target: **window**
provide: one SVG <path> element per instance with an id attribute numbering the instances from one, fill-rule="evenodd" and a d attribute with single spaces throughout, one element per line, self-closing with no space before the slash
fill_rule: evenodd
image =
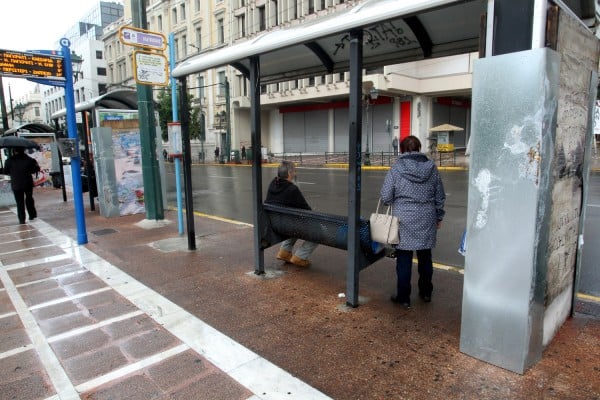
<path id="1" fill-rule="evenodd" d="M 265 8 L 263 5 L 262 7 L 258 7 L 259 28 L 260 31 L 262 31 L 266 29 L 266 23 Z"/>
<path id="2" fill-rule="evenodd" d="M 195 0 L 194 5 L 195 3 L 195 11 L 198 12 L 200 11 L 200 0 Z"/>
<path id="3" fill-rule="evenodd" d="M 197 26 L 195 34 L 196 38 L 195 37 L 196 43 L 196 48 L 197 52 L 200 52 L 202 48 L 202 39 L 201 28 Z"/>
<path id="4" fill-rule="evenodd" d="M 237 17 L 238 23 L 238 31 L 239 35 L 237 35 L 241 38 L 246 36 L 245 23 L 245 14 L 241 14 L 241 15 Z"/>
<path id="5" fill-rule="evenodd" d="M 217 28 L 218 40 L 218 44 L 224 44 L 224 25 L 223 18 L 219 18 L 217 21 Z"/>
<path id="6" fill-rule="evenodd" d="M 308 3 L 309 11 L 308 9 L 309 14 L 314 13 L 315 11 L 315 1 L 313 0 L 309 0 Z"/>
<path id="7" fill-rule="evenodd" d="M 179 39 L 175 38 L 174 40 L 175 58 L 177 60 L 181 59 L 180 58 L 179 43 Z"/>
<path id="8" fill-rule="evenodd" d="M 273 10 L 274 22 L 274 26 L 278 26 L 279 24 L 278 8 L 278 4 L 277 0 L 272 0 L 272 5 L 271 9 Z"/>
<path id="9" fill-rule="evenodd" d="M 99 95 L 102 95 L 106 93 L 107 91 L 107 85 L 105 84 L 98 84 L 98 89 Z"/>
<path id="10" fill-rule="evenodd" d="M 218 90 L 218 96 L 226 96 L 226 87 L 225 89 L 226 78 L 225 71 L 219 71 L 218 74 L 218 83 L 219 81 Z"/>
<path id="11" fill-rule="evenodd" d="M 326 7 L 326 0 L 321 0 L 321 9 L 325 9 Z"/>
<path id="12" fill-rule="evenodd" d="M 205 90 L 204 77 L 200 75 L 199 75 L 197 80 L 197 84 L 198 88 L 197 95 L 201 102 L 203 100 L 205 96 Z"/>
<path id="13" fill-rule="evenodd" d="M 162 17 L 160 14 L 157 19 L 158 23 L 158 27 L 157 28 L 158 31 L 162 32 L 163 28 L 162 23 Z"/>
<path id="14" fill-rule="evenodd" d="M 102 59 L 103 57 L 103 52 L 101 51 L 96 51 L 96 59 Z"/>
<path id="15" fill-rule="evenodd" d="M 297 19 L 298 17 L 298 2 L 297 0 L 293 0 L 293 19 Z"/>
<path id="16" fill-rule="evenodd" d="M 182 43 L 182 54 L 184 57 L 186 56 L 188 52 L 187 36 L 185 35 L 183 35 L 181 39 Z"/>
<path id="17" fill-rule="evenodd" d="M 173 25 L 176 25 L 177 23 L 177 9 L 175 8 L 173 8 L 171 13 L 172 15 L 171 21 Z"/>
<path id="18" fill-rule="evenodd" d="M 97 70 L 97 75 L 100 76 L 106 76 L 107 74 L 107 69 L 102 67 L 98 67 Z"/>
<path id="19" fill-rule="evenodd" d="M 183 22 L 186 19 L 185 4 L 181 4 L 180 7 L 180 18 Z"/>
<path id="20" fill-rule="evenodd" d="M 40 108 L 38 107 L 34 107 L 34 114 L 37 118 L 38 117 L 41 115 L 40 112 Z"/>

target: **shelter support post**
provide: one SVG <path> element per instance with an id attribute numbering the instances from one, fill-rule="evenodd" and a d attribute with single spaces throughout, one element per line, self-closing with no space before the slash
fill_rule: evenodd
<path id="1" fill-rule="evenodd" d="M 62 160 L 62 154 L 58 145 L 57 148 L 58 157 L 59 161 L 59 168 L 61 180 L 61 186 L 63 199 L 63 203 L 67 201 L 66 187 L 65 183 L 64 170 L 64 166 Z M 55 127 L 55 131 L 59 131 L 59 124 L 58 119 L 55 119 L 54 122 Z"/>
<path id="2" fill-rule="evenodd" d="M 250 95 L 251 107 L 250 114 L 252 157 L 253 205 L 254 238 L 255 258 L 255 274 L 264 274 L 264 252 L 261 245 L 261 234 L 264 229 L 262 189 L 262 164 L 261 146 L 260 83 L 260 58 L 256 56 L 250 58 Z"/>
<path id="3" fill-rule="evenodd" d="M 179 97 L 181 114 L 180 118 L 183 153 L 184 187 L 187 224 L 187 228 L 188 250 L 196 250 L 194 218 L 193 209 L 192 181 L 191 176 L 191 148 L 189 130 L 189 119 L 188 98 L 186 77 L 180 79 L 180 95 Z"/>
<path id="4" fill-rule="evenodd" d="M 349 112 L 349 164 L 348 187 L 348 242 L 346 284 L 346 296 L 348 305 L 354 307 L 358 306 L 359 300 L 358 296 L 360 263 L 360 234 L 359 230 L 361 201 L 361 163 L 362 111 L 361 107 L 362 91 L 362 72 L 363 34 L 362 30 L 353 30 L 350 34 L 350 77 Z"/>
<path id="5" fill-rule="evenodd" d="M 89 128 L 88 115 L 86 111 L 81 112 L 83 124 L 84 155 L 85 159 L 85 171 L 87 176 L 88 192 L 90 204 L 90 210 L 93 211 L 95 210 L 94 192 L 92 189 L 92 169 L 90 157 L 89 144 Z"/>
<path id="6" fill-rule="evenodd" d="M 144 197 L 147 219 L 161 220 L 164 219 L 164 214 L 160 176 L 156 143 L 156 125 L 153 102 L 152 87 L 147 85 L 137 84 L 138 102 L 138 110 L 140 130 L 140 138 L 143 180 L 144 186 Z M 145 1 L 141 0 L 132 0 L 132 13 L 133 25 L 138 28 L 147 29 Z"/>

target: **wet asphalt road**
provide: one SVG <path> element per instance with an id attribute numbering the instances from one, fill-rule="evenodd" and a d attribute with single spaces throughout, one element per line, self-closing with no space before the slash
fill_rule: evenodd
<path id="1" fill-rule="evenodd" d="M 194 211 L 244 222 L 252 223 L 252 183 L 251 168 L 246 166 L 206 165 L 194 165 L 192 171 L 192 183 L 194 203 Z M 466 223 L 468 171 L 441 171 L 447 197 L 446 202 L 446 217 L 438 235 L 438 244 L 433 253 L 435 262 L 463 268 L 465 259 L 457 251 L 462 233 Z M 348 171 L 343 169 L 305 168 L 299 167 L 297 173 L 297 183 L 313 210 L 340 215 L 348 215 Z M 387 171 L 362 171 L 361 215 L 366 219 L 375 210 L 383 180 Z M 176 206 L 174 167 L 168 163 L 167 168 L 167 199 L 169 206 Z M 276 173 L 275 168 L 263 167 L 263 200 L 268 186 Z"/>

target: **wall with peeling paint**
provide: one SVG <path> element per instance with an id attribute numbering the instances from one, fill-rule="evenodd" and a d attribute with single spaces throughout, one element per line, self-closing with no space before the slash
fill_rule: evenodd
<path id="1" fill-rule="evenodd" d="M 598 39 L 576 21 L 562 12 L 559 21 L 559 29 L 557 50 L 560 55 L 560 82 L 559 103 L 557 116 L 556 141 L 554 160 L 551 166 L 554 183 L 551 196 L 552 210 L 549 225 L 549 239 L 546 251 L 547 273 L 547 281 L 545 293 L 545 302 L 546 312 L 544 326 L 544 346 L 552 339 L 556 331 L 569 315 L 573 288 L 582 200 L 582 174 L 584 163 L 584 150 L 586 141 L 591 132 L 588 122 L 591 71 L 597 70 L 600 49 Z"/>

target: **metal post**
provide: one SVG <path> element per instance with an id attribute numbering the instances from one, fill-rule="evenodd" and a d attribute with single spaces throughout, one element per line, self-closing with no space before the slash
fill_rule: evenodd
<path id="1" fill-rule="evenodd" d="M 82 185 L 80 171 L 80 161 L 78 147 L 78 138 L 76 124 L 73 84 L 73 72 L 70 53 L 70 41 L 63 37 L 60 41 L 62 54 L 64 58 L 63 65 L 65 73 L 65 100 L 67 123 L 68 137 L 75 140 L 75 155 L 71 157 L 71 167 L 75 216 L 77 228 L 77 241 L 79 245 L 88 243 L 83 206 Z"/>
<path id="2" fill-rule="evenodd" d="M 180 97 L 179 95 L 181 114 L 181 126 L 182 134 L 183 156 L 184 182 L 187 224 L 188 240 L 188 250 L 196 250 L 194 221 L 193 208 L 193 198 L 191 172 L 191 150 L 189 130 L 189 115 L 188 104 L 187 85 L 186 78 L 184 77 L 180 79 Z"/>
<path id="3" fill-rule="evenodd" d="M 353 30 L 350 34 L 350 84 L 349 107 L 349 165 L 348 188 L 348 243 L 346 285 L 346 296 L 348 305 L 354 307 L 358 306 L 358 290 L 360 266 L 360 235 L 359 228 L 361 201 L 361 155 L 362 145 L 361 141 L 362 129 L 362 106 L 361 102 L 362 94 L 362 51 L 363 35 L 362 30 Z"/>
<path id="4" fill-rule="evenodd" d="M 175 166 L 176 188 L 177 211 L 178 219 L 178 231 L 181 236 L 184 232 L 183 221 L 182 198 L 181 193 L 181 174 L 180 159 L 175 156 L 174 162 Z M 172 108 L 172 118 L 173 122 L 179 121 L 177 102 L 177 91 L 175 78 L 171 74 L 170 80 L 171 86 Z M 169 42 L 169 55 L 171 72 L 175 67 L 175 48 L 174 33 L 170 33 L 168 38 Z"/>
<path id="5" fill-rule="evenodd" d="M 67 200 L 66 188 L 65 181 L 64 172 L 64 168 L 62 160 L 62 154 L 59 147 L 57 146 L 57 150 L 59 162 L 59 168 L 61 180 L 61 186 L 63 198 L 63 201 L 66 202 Z M 55 130 L 57 131 L 59 130 L 59 126 L 58 119 L 55 119 L 54 122 L 55 126 Z"/>
<path id="6" fill-rule="evenodd" d="M 86 111 L 82 111 L 83 128 L 84 144 L 84 155 L 86 163 L 85 168 L 86 173 L 88 181 L 88 190 L 90 205 L 90 210 L 93 211 L 95 210 L 95 204 L 94 197 L 91 184 L 92 175 L 91 174 L 92 170 L 90 162 L 90 156 L 88 138 L 89 125 Z"/>
<path id="7" fill-rule="evenodd" d="M 228 79 L 226 77 L 225 82 L 226 108 L 227 119 L 226 136 L 226 153 L 227 161 L 230 162 L 231 160 L 231 127 L 230 104 L 230 87 Z"/>
<path id="8" fill-rule="evenodd" d="M 156 148 L 156 137 L 154 109 L 154 104 L 152 94 L 152 87 L 147 85 L 137 84 L 138 112 L 140 128 L 140 137 L 144 194 L 146 213 L 146 218 L 151 219 L 160 220 L 164 219 L 164 214 L 161 185 Z M 144 29 L 147 29 L 145 0 L 131 0 L 132 4 L 132 14 L 133 26 Z"/>
<path id="9" fill-rule="evenodd" d="M 260 107 L 261 109 L 260 94 L 260 60 L 258 56 L 250 57 L 250 100 L 251 104 L 250 115 L 250 120 L 252 155 L 253 207 L 255 262 L 255 274 L 264 274 L 264 252 L 261 248 L 261 235 L 264 230 L 262 190 L 261 130 Z"/>

